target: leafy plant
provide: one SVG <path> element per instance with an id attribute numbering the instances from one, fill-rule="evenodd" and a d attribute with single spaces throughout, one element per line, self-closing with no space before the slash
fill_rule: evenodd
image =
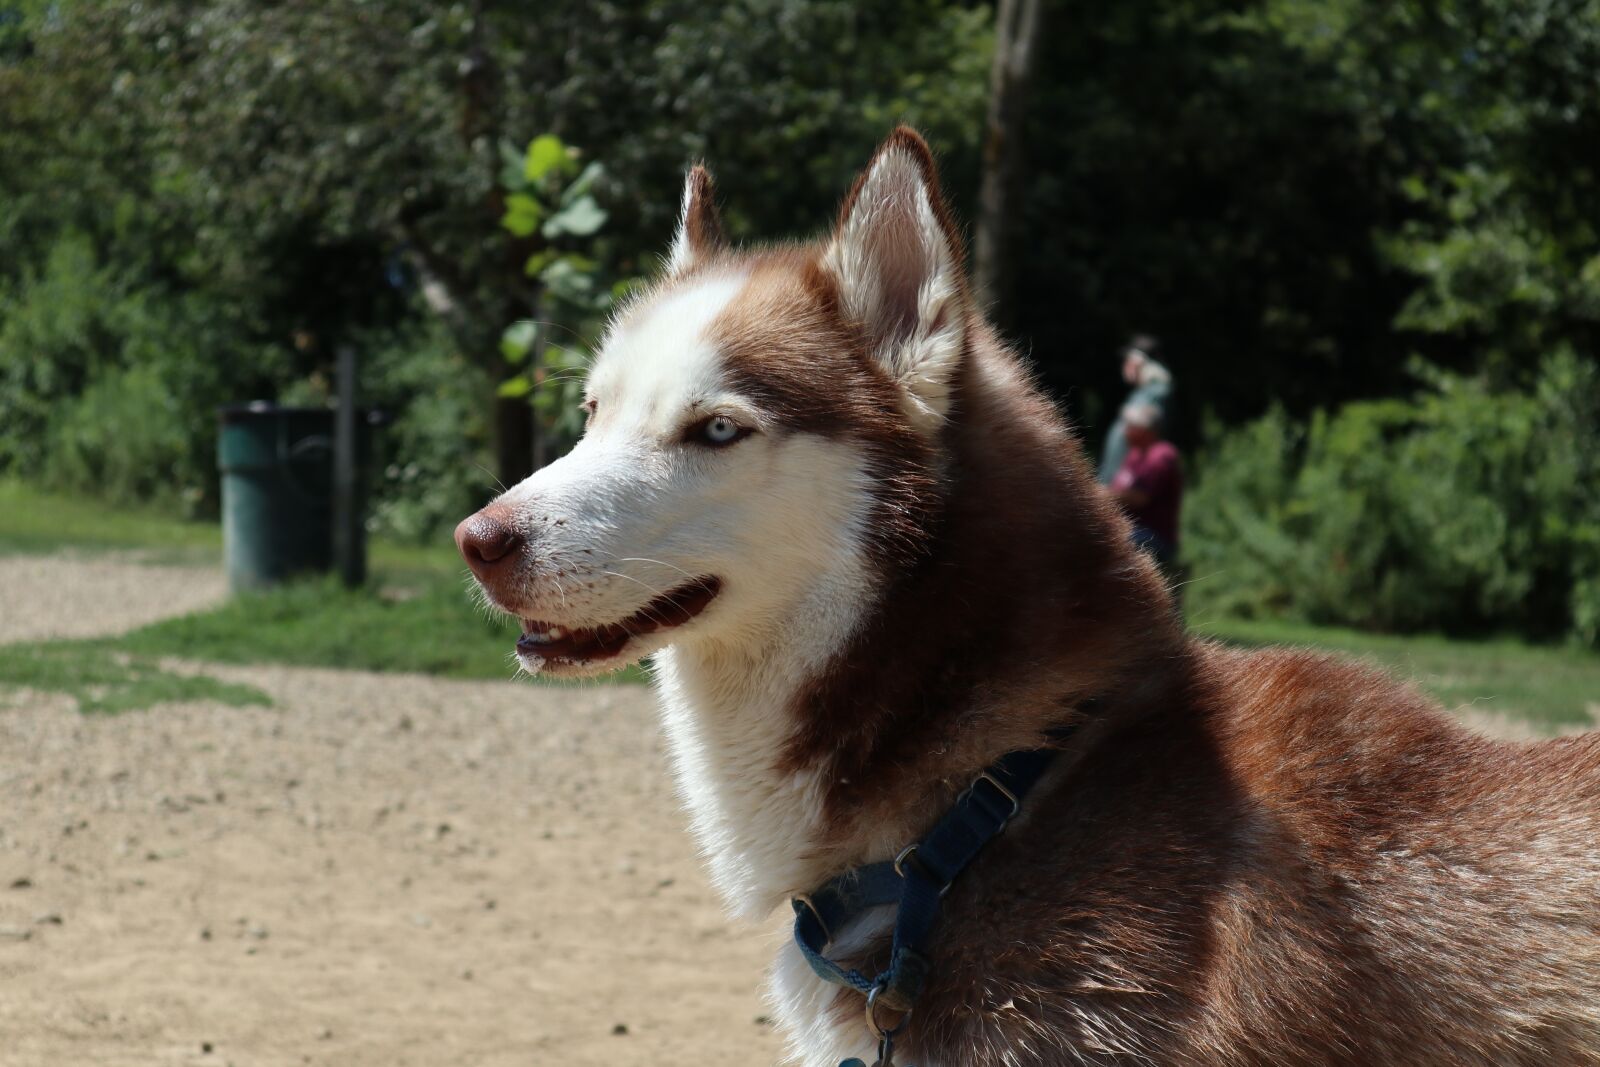
<path id="1" fill-rule="evenodd" d="M 1357 402 L 1298 423 L 1278 411 L 1240 429 L 1220 432 L 1197 463 L 1198 481 L 1185 506 L 1185 551 L 1197 579 L 1188 592 L 1196 609 L 1236 615 L 1273 616 L 1383 630 L 1483 631 L 1506 627 L 1536 639 L 1561 635 L 1596 645 L 1600 575 L 1600 424 L 1600 376 L 1593 365 L 1564 352 L 1544 361 L 1534 387 L 1519 391 L 1490 389 L 1483 377 L 1467 378 L 1418 367 L 1429 385 L 1412 398 Z"/>
<path id="2" fill-rule="evenodd" d="M 544 244 L 528 256 L 523 270 L 541 286 L 534 316 L 511 323 L 501 336 L 500 351 L 515 372 L 498 386 L 500 397 L 528 399 L 544 433 L 562 445 L 576 438 L 582 427 L 579 405 L 590 356 L 588 339 L 594 337 L 628 283 L 605 284 L 601 256 L 595 245 L 608 216 L 592 192 L 605 171 L 598 159 L 579 167 L 579 152 L 551 133 L 534 138 L 520 156 L 505 145 L 501 181 L 507 192 L 503 227 L 518 238 L 539 238 Z"/>

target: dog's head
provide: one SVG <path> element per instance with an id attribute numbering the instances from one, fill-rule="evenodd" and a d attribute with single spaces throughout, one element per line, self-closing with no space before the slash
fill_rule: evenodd
<path id="1" fill-rule="evenodd" d="M 726 248 L 708 174 L 696 167 L 685 181 L 679 226 L 662 279 L 614 317 L 588 377 L 586 431 L 574 451 L 520 483 L 457 527 L 456 541 L 490 602 L 524 620 L 517 654 L 524 667 L 572 677 L 618 668 L 673 643 L 782 641 L 794 627 L 846 629 L 889 574 L 917 554 L 938 496 L 940 438 L 966 348 L 971 315 L 957 234 L 941 198 L 931 154 L 916 132 L 900 128 L 881 147 L 847 196 L 832 235 L 811 245 L 740 252 Z"/>

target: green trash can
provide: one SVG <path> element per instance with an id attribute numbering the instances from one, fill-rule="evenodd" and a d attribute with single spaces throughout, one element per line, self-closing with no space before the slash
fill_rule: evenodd
<path id="1" fill-rule="evenodd" d="M 333 493 L 335 412 L 331 409 L 281 407 L 263 402 L 220 407 L 218 457 L 221 476 L 225 569 L 233 591 L 262 588 L 301 574 L 331 571 L 334 565 L 334 506 Z M 357 471 L 364 470 L 368 439 L 366 419 L 357 419 Z M 358 531 L 360 556 L 364 558 L 364 535 Z"/>

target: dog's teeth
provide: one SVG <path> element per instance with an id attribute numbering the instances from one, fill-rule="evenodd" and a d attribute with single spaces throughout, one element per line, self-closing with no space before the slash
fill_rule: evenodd
<path id="1" fill-rule="evenodd" d="M 566 636 L 566 631 L 560 627 L 551 627 L 545 635 L 547 639 L 554 640 L 559 639 Z"/>
<path id="2" fill-rule="evenodd" d="M 530 640 L 535 643 L 547 643 L 552 640 L 551 633 L 534 631 L 527 635 Z"/>

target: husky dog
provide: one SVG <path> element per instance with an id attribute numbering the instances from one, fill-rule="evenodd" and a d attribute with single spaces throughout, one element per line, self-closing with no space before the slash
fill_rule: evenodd
<path id="1" fill-rule="evenodd" d="M 456 540 L 491 602 L 522 619 L 522 666 L 561 678 L 599 674 L 652 655 L 673 768 L 716 886 L 736 914 L 758 919 L 848 869 L 894 858 L 1005 753 L 1060 749 L 1012 822 L 951 885 L 926 946 L 927 978 L 895 1045 L 901 1062 L 931 1067 L 1097 1064 L 1189 1067 L 1600 1064 L 1600 735 L 1515 746 L 1470 734 L 1418 692 L 1353 663 L 1295 651 L 1238 652 L 1186 636 L 1154 565 L 1129 545 L 1129 526 L 1097 485 L 1072 431 L 985 321 L 966 282 L 961 241 L 922 138 L 901 128 L 882 145 L 843 202 L 835 229 L 819 243 L 735 250 L 726 246 L 706 171 L 690 171 L 664 276 L 614 317 L 587 382 L 588 428 L 576 448 L 461 523 Z M 774 962 L 770 994 L 797 1063 L 817 1067 L 875 1054 L 859 993 L 822 981 L 792 944 Z M 884 968 L 896 912 L 890 906 L 837 931 L 829 952 L 866 975 Z"/>

